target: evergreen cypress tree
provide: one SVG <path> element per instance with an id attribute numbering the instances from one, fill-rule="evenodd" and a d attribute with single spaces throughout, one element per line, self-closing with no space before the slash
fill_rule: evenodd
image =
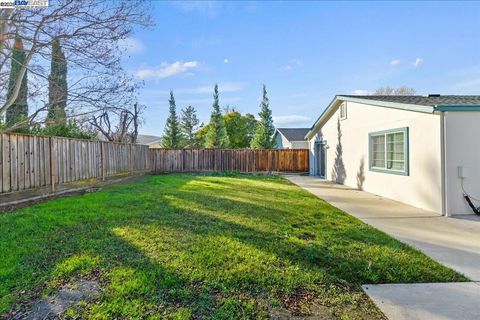
<path id="1" fill-rule="evenodd" d="M 184 146 L 190 148 L 197 146 L 196 129 L 198 128 L 199 120 L 197 117 L 195 107 L 189 106 L 182 110 L 182 114 L 181 119 L 180 126 L 184 141 Z"/>
<path id="2" fill-rule="evenodd" d="M 265 85 L 263 85 L 263 99 L 261 105 L 261 110 L 259 114 L 260 118 L 256 126 L 255 132 L 253 138 L 252 138 L 250 147 L 253 149 L 270 149 L 275 148 L 276 144 L 273 135 L 274 137 L 275 128 L 273 124 L 272 113 L 269 107 L 269 102 Z"/>
<path id="3" fill-rule="evenodd" d="M 53 40 L 52 48 L 51 71 L 49 78 L 49 106 L 47 118 L 47 125 L 66 125 L 66 114 L 65 110 L 66 108 L 68 95 L 67 78 L 67 62 L 64 54 L 62 51 L 60 43 L 58 39 Z"/>
<path id="4" fill-rule="evenodd" d="M 222 114 L 220 110 L 219 102 L 218 85 L 215 85 L 214 90 L 214 101 L 212 106 L 213 110 L 212 111 L 208 130 L 206 134 L 205 141 L 205 148 L 228 148 L 229 144 L 229 139 Z"/>
<path id="5" fill-rule="evenodd" d="M 27 117 L 28 117 L 28 109 L 27 98 L 28 94 L 27 79 L 27 71 L 26 69 L 22 80 L 20 90 L 17 97 L 12 105 L 6 110 L 6 122 L 7 126 L 12 125 Z M 7 95 L 7 100 L 12 97 L 18 76 L 20 73 L 22 66 L 25 62 L 26 56 L 21 38 L 17 36 L 15 39 L 14 46 L 12 52 L 12 61 L 9 79 Z"/>
<path id="6" fill-rule="evenodd" d="M 178 118 L 176 112 L 176 106 L 173 91 L 170 91 L 169 108 L 169 116 L 167 119 L 165 130 L 165 133 L 162 139 L 162 146 L 165 148 L 181 148 L 181 135 L 180 131 Z"/>

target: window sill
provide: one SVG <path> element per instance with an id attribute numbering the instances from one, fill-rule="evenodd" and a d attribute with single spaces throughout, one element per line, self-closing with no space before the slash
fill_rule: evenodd
<path id="1" fill-rule="evenodd" d="M 409 176 L 409 172 L 407 171 L 398 171 L 385 169 L 375 168 L 369 168 L 369 171 L 380 173 L 384 173 L 396 175 Z"/>

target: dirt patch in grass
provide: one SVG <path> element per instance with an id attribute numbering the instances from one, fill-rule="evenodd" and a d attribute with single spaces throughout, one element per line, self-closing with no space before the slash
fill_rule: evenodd
<path id="1" fill-rule="evenodd" d="M 295 315 L 290 311 L 285 308 L 278 307 L 271 310 L 269 314 L 269 317 L 274 320 L 326 320 L 338 318 L 333 314 L 329 308 L 321 305 L 317 303 L 313 303 L 308 307 L 309 311 L 305 314 L 299 314 Z"/>
<path id="2" fill-rule="evenodd" d="M 302 289 L 298 289 L 292 294 L 284 298 L 282 302 L 283 302 L 285 308 L 294 316 L 305 316 L 311 313 L 310 307 L 309 307 L 314 299 L 315 295 Z"/>
<path id="3" fill-rule="evenodd" d="M 83 301 L 87 302 L 92 299 L 98 296 L 101 292 L 100 286 L 98 282 L 94 280 L 89 280 L 81 279 L 74 282 L 63 285 L 59 290 L 44 298 L 40 298 L 31 302 L 29 309 L 23 311 L 11 312 L 10 315 L 12 319 L 29 319 L 33 320 L 40 319 L 56 319 L 62 316 L 68 309 L 76 307 Z"/>

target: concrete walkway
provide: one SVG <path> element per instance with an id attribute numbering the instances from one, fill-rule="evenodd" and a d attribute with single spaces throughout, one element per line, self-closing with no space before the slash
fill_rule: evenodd
<path id="1" fill-rule="evenodd" d="M 473 215 L 458 216 L 449 218 L 443 217 L 436 213 L 420 209 L 356 189 L 336 184 L 314 177 L 294 175 L 285 175 L 289 180 L 335 206 L 356 217 L 370 225 L 420 250 L 430 257 L 463 274 L 474 282 L 467 284 L 463 283 L 439 284 L 372 285 L 364 286 L 365 290 L 386 315 L 391 319 L 480 319 L 480 309 L 477 305 L 480 301 L 480 235 L 480 217 Z"/>
<path id="2" fill-rule="evenodd" d="M 435 283 L 401 284 L 364 285 L 363 289 L 388 318 L 394 320 L 444 320 L 448 319 L 465 320 L 480 319 L 480 309 L 478 306 L 480 299 L 480 285 L 476 282 L 468 282 L 464 283 Z"/>

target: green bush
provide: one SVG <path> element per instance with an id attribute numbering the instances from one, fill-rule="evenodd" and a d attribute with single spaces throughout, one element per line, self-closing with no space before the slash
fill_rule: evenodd
<path id="1" fill-rule="evenodd" d="M 86 130 L 77 125 L 76 121 L 70 121 L 65 124 L 53 124 L 48 126 L 42 127 L 35 127 L 30 129 L 30 133 L 39 135 L 50 136 L 54 136 L 71 138 L 88 139 L 92 139 L 96 137 L 96 133 L 91 131 Z"/>

